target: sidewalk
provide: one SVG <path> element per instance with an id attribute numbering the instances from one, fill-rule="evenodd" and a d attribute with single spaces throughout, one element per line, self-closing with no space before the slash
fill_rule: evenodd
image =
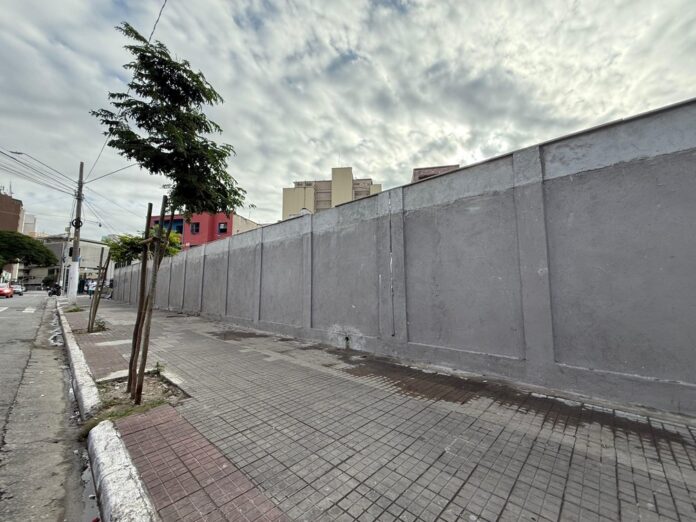
<path id="1" fill-rule="evenodd" d="M 696 428 L 682 421 L 674 423 L 545 398 L 483 382 L 461 380 L 384 363 L 354 352 L 348 354 L 289 339 L 243 332 L 225 324 L 166 312 L 154 312 L 149 363 L 161 363 L 191 397 L 175 409 L 167 405 L 116 423 L 162 520 L 536 520 L 696 520 Z M 109 331 L 75 335 L 97 380 L 126 368 L 135 309 L 103 300 L 100 313 Z M 66 314 L 74 330 L 84 328 L 86 312 Z"/>

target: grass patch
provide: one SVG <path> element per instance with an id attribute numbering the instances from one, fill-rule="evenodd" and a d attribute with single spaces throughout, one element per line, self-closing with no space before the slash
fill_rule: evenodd
<path id="1" fill-rule="evenodd" d="M 64 310 L 65 313 L 81 312 L 85 310 L 75 305 L 71 307 Z"/>
<path id="2" fill-rule="evenodd" d="M 122 401 L 114 400 L 104 404 L 98 413 L 83 424 L 80 430 L 79 437 L 81 440 L 85 440 L 92 429 L 101 422 L 105 420 L 110 420 L 114 421 L 121 418 L 131 415 L 143 413 L 168 402 L 164 399 L 158 399 L 138 405 L 133 404 L 129 399 Z"/>
<path id="3" fill-rule="evenodd" d="M 115 421 L 124 417 L 144 413 L 151 409 L 164 404 L 170 404 L 174 406 L 182 399 L 186 397 L 185 393 L 160 375 L 164 367 L 158 362 L 154 371 L 146 374 L 143 384 L 142 402 L 139 406 L 134 404 L 127 389 L 127 377 L 96 384 L 98 389 L 101 400 L 101 407 L 92 418 L 88 419 L 81 427 L 79 435 L 81 439 L 86 439 L 91 429 L 104 420 L 110 420 Z"/>

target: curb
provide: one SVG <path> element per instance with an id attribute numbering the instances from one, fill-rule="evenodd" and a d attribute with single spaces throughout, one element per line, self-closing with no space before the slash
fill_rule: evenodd
<path id="1" fill-rule="evenodd" d="M 96 492 L 100 500 L 102 520 L 106 522 L 133 522 L 148 521 L 155 522 L 160 520 L 143 486 L 137 471 L 123 442 L 112 421 L 107 420 L 100 423 L 90 431 L 88 439 L 88 451 L 91 463 Z"/>
<path id="2" fill-rule="evenodd" d="M 105 522 L 134 522 L 147 521 L 156 522 L 160 520 L 146 492 L 128 452 L 113 422 L 106 420 L 91 429 L 88 438 L 88 452 L 97 496 L 99 500 L 101 519 Z M 77 400 L 82 420 L 88 420 L 100 407 L 101 403 L 95 380 L 61 307 L 56 305 L 57 310 L 72 373 L 72 387 Z"/>
<path id="3" fill-rule="evenodd" d="M 82 419 L 87 420 L 99 408 L 101 403 L 95 381 L 82 352 L 73 334 L 70 326 L 60 306 L 56 306 L 59 317 L 64 341 L 68 350 L 70 367 L 72 372 L 72 386 L 79 408 Z"/>

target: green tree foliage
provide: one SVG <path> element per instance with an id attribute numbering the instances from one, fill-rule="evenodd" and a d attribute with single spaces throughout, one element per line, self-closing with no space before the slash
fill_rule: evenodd
<path id="1" fill-rule="evenodd" d="M 0 267 L 11 262 L 19 261 L 26 265 L 48 266 L 58 264 L 58 259 L 42 242 L 18 232 L 6 231 L 0 231 Z"/>
<path id="2" fill-rule="evenodd" d="M 168 242 L 163 244 L 167 246 L 163 254 L 165 257 L 172 256 L 178 253 L 181 249 L 181 236 L 178 232 L 171 231 L 170 233 Z M 158 226 L 156 225 L 150 229 L 150 237 L 156 236 L 158 232 Z M 167 231 L 166 226 L 162 231 L 162 236 L 165 236 Z"/>
<path id="3" fill-rule="evenodd" d="M 129 92 L 109 93 L 109 98 L 115 111 L 103 109 L 90 112 L 107 128 L 108 144 L 129 159 L 137 162 L 151 173 L 163 175 L 171 180 L 169 196 L 171 208 L 183 209 L 187 215 L 202 212 L 228 212 L 242 206 L 245 192 L 227 172 L 227 158 L 235 152 L 231 145 L 214 143 L 208 136 L 221 132 L 221 128 L 203 113 L 203 106 L 223 103 L 222 99 L 201 73 L 192 70 L 188 61 L 173 58 L 165 45 L 158 41 L 151 44 L 131 26 L 124 22 L 116 29 L 135 43 L 124 46 L 135 58 L 123 67 L 133 73 Z"/>
<path id="4" fill-rule="evenodd" d="M 126 265 L 132 263 L 134 260 L 139 259 L 142 252 L 142 245 L 143 237 L 139 236 L 127 234 L 122 234 L 114 238 L 105 239 L 104 242 L 108 245 L 112 260 L 118 265 Z"/>
<path id="5" fill-rule="evenodd" d="M 112 260 L 119 265 L 126 265 L 140 259 L 142 254 L 142 247 L 143 238 L 142 234 L 138 235 L 122 234 L 114 238 L 108 238 L 103 241 L 109 246 Z M 167 246 L 164 256 L 173 256 L 181 250 L 181 235 L 172 231 Z M 151 238 L 157 231 L 157 227 L 153 227 L 150 232 Z"/>

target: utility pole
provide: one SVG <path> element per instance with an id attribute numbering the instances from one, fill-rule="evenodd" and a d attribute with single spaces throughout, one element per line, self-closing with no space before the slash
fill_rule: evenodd
<path id="1" fill-rule="evenodd" d="M 82 210 L 83 188 L 83 179 L 84 163 L 80 162 L 79 174 L 76 198 L 76 214 L 72 224 L 75 229 L 73 244 L 72 261 L 70 268 L 67 295 L 69 304 L 74 305 L 76 304 L 79 279 L 79 270 L 80 258 L 79 253 L 80 233 L 80 229 L 82 225 L 81 214 Z"/>

